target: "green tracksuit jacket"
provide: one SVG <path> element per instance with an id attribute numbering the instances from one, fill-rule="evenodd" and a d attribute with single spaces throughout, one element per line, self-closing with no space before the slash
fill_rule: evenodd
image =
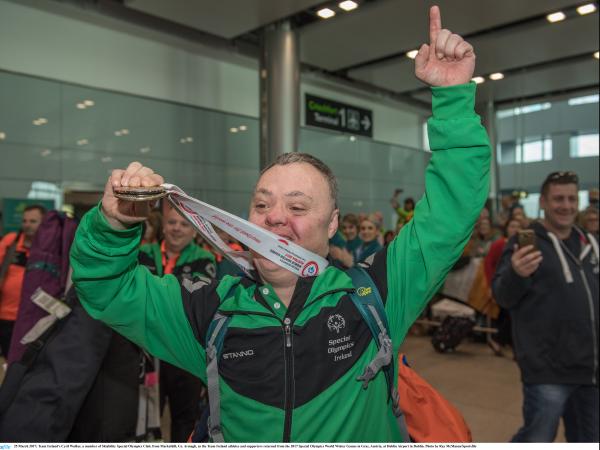
<path id="1" fill-rule="evenodd" d="M 353 287 L 349 278 L 342 270 L 332 266 L 316 277 L 299 279 L 289 309 L 278 299 L 271 286 L 245 278 L 226 277 L 219 282 L 184 282 L 182 287 L 172 275 L 158 278 L 136 263 L 141 226 L 122 231 L 112 230 L 97 207 L 84 217 L 78 229 L 71 255 L 74 283 L 81 300 L 91 315 L 105 322 L 158 357 L 194 373 L 206 382 L 206 331 L 216 311 L 232 316 L 219 362 L 222 430 L 226 441 L 249 442 L 389 442 L 402 440 L 390 405 L 384 373 L 380 372 L 364 390 L 357 378 L 378 351 L 365 323 L 347 294 Z M 374 255 L 367 270 L 378 287 L 383 298 L 396 352 L 413 322 L 442 283 L 447 273 L 461 254 L 487 197 L 489 180 L 490 148 L 486 133 L 474 111 L 475 84 L 433 89 L 433 116 L 429 121 L 429 140 L 433 153 L 426 172 L 426 193 L 417 205 L 414 217 L 391 244 Z"/>

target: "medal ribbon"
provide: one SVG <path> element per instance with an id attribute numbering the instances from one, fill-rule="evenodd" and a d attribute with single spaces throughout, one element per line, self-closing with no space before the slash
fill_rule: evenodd
<path id="1" fill-rule="evenodd" d="M 167 197 L 171 204 L 185 217 L 190 221 L 196 230 L 220 252 L 243 270 L 247 275 L 252 277 L 251 272 L 254 268 L 248 252 L 234 251 L 219 237 L 212 225 L 216 226 L 246 246 L 267 259 L 301 277 L 315 276 L 323 272 L 329 263 L 326 259 L 300 246 L 256 225 L 227 212 L 189 196 L 177 186 L 170 184 L 162 184 L 167 192 Z"/>

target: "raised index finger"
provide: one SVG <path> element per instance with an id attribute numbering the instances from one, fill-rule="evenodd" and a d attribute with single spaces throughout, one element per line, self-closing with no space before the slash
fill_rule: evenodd
<path id="1" fill-rule="evenodd" d="M 442 28 L 441 15 L 440 10 L 438 6 L 432 6 L 430 9 L 430 21 L 429 25 L 430 35 L 430 43 L 433 47 L 436 41 L 438 33 L 440 32 Z"/>

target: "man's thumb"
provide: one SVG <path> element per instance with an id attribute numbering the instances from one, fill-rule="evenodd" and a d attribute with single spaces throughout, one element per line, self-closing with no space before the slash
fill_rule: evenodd
<path id="1" fill-rule="evenodd" d="M 426 65 L 429 58 L 429 53 L 430 49 L 428 44 L 423 44 L 419 50 L 417 55 L 415 58 L 415 71 L 419 71 L 423 69 Z"/>

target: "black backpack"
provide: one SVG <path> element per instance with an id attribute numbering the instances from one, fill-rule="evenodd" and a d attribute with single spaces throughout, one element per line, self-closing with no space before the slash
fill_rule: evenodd
<path id="1" fill-rule="evenodd" d="M 472 331 L 475 324 L 471 319 L 464 317 L 457 317 L 447 316 L 433 334 L 431 340 L 433 346 L 436 351 L 442 353 L 454 351 L 464 338 L 468 336 Z"/>

